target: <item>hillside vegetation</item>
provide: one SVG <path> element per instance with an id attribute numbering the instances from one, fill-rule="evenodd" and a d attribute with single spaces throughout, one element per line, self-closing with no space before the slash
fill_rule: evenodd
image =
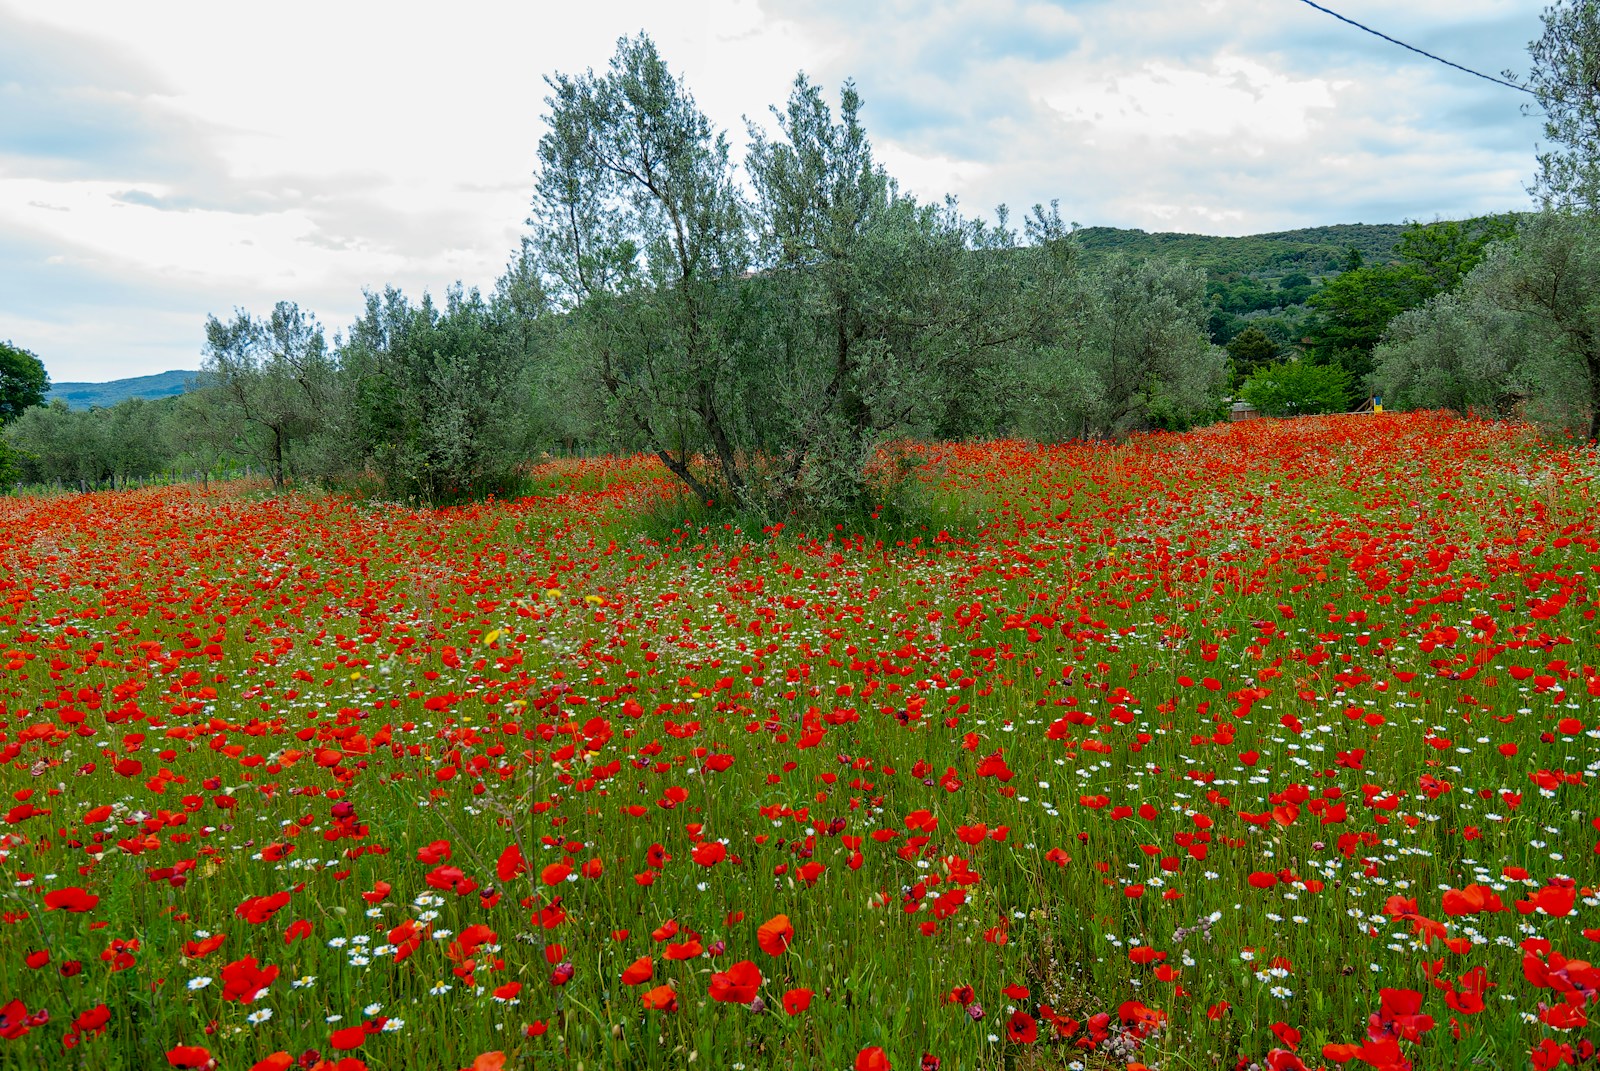
<path id="1" fill-rule="evenodd" d="M 151 375 L 133 377 L 104 382 L 62 382 L 53 384 L 45 398 L 46 404 L 59 400 L 72 409 L 106 408 L 130 399 L 154 399 L 179 395 L 189 391 L 201 374 L 198 370 L 171 370 Z"/>
<path id="2" fill-rule="evenodd" d="M 1313 227 L 1250 236 L 1230 237 L 1172 232 L 1156 232 L 1108 227 L 1085 227 L 1075 233 L 1087 255 L 1118 252 L 1134 258 L 1157 257 L 1184 260 L 1213 277 L 1236 273 L 1274 282 L 1297 272 L 1315 276 L 1341 271 L 1351 248 L 1357 250 L 1365 261 L 1388 261 L 1409 224 L 1368 224 L 1357 223 Z"/>

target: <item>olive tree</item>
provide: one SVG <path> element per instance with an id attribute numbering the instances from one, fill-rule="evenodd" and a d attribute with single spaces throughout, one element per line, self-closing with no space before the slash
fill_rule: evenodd
<path id="1" fill-rule="evenodd" d="M 527 434 L 519 413 L 526 388 L 526 357 L 538 315 L 539 296 L 510 279 L 491 302 L 457 284 L 448 289 L 442 310 L 426 295 L 415 305 L 394 287 L 366 295 L 365 311 L 341 344 L 340 358 L 348 403 L 348 438 L 363 460 L 377 472 L 388 494 L 437 502 L 504 489 L 523 459 Z"/>
<path id="2" fill-rule="evenodd" d="M 1531 71 L 1524 84 L 1534 95 L 1545 115 L 1544 134 L 1550 147 L 1537 155 L 1538 170 L 1532 190 L 1545 206 L 1592 210 L 1600 208 L 1600 5 L 1593 0 L 1559 0 L 1542 12 L 1543 33 L 1529 45 Z"/>
<path id="3" fill-rule="evenodd" d="M 240 309 L 229 323 L 208 316 L 202 368 L 211 384 L 206 390 L 213 404 L 197 411 L 208 414 L 207 433 L 225 445 L 229 452 L 264 465 L 275 488 L 282 489 L 294 473 L 318 475 L 328 467 L 317 455 L 338 441 L 332 422 L 341 411 L 337 365 L 317 319 L 291 302 L 278 302 L 267 318 L 254 317 Z"/>
<path id="4" fill-rule="evenodd" d="M 1184 264 L 1152 259 L 1135 261 L 1120 255 L 1112 257 L 1100 271 L 1086 277 L 1082 286 L 1083 330 L 1076 344 L 1076 358 L 1091 372 L 1099 387 L 1095 406 L 1085 414 L 1088 434 L 1099 437 L 1116 437 L 1161 421 L 1183 426 L 1217 404 L 1229 378 L 1225 351 L 1210 344 L 1206 330 L 1204 273 Z"/>
<path id="5" fill-rule="evenodd" d="M 1454 295 L 1445 295 L 1398 319 L 1377 351 L 1377 383 L 1393 400 L 1409 405 L 1443 405 L 1460 410 L 1477 405 L 1504 411 L 1514 399 L 1525 402 L 1527 415 L 1553 429 L 1565 429 L 1593 439 L 1600 435 L 1600 222 L 1587 213 L 1548 210 L 1524 220 L 1515 239 L 1495 244 Z"/>
<path id="6" fill-rule="evenodd" d="M 734 182 L 726 137 L 715 132 L 681 81 L 673 77 L 651 41 L 642 35 L 620 41 L 607 72 L 551 76 L 547 133 L 540 140 L 531 225 L 553 300 L 576 317 L 578 348 L 606 392 L 612 415 L 628 437 L 652 452 L 702 500 L 723 489 L 742 503 L 751 495 L 729 423 L 728 396 L 735 378 L 735 355 L 723 329 L 727 293 L 749 265 L 744 206 Z M 702 450 L 714 458 L 715 474 L 705 475 L 693 463 Z"/>
<path id="7" fill-rule="evenodd" d="M 1070 288 L 1077 262 L 1056 217 L 1054 230 L 1039 225 L 1048 215 L 1038 207 L 1021 245 L 1002 211 L 995 226 L 964 216 L 953 202 L 922 204 L 902 192 L 875 159 L 860 118 L 862 103 L 852 83 L 843 85 L 836 114 L 817 87 L 801 74 L 783 111 L 775 108 L 776 138 L 752 125 L 747 167 L 752 180 L 762 289 L 774 296 L 764 340 L 775 357 L 757 366 L 768 373 L 757 381 L 782 419 L 767 424 L 763 453 L 782 459 L 769 478 L 770 497 L 777 503 L 852 508 L 876 493 L 867 474 L 881 445 L 901 435 L 956 439 L 1005 429 L 1024 373 L 1038 363 L 1031 358 L 1071 319 Z"/>
<path id="8" fill-rule="evenodd" d="M 1518 329 L 1513 316 L 1490 302 L 1476 286 L 1464 292 L 1442 294 L 1420 308 L 1407 311 L 1391 322 L 1383 342 L 1375 350 L 1376 369 L 1371 383 L 1390 409 L 1450 409 L 1458 414 L 1507 415 L 1515 398 L 1509 376 L 1516 362 Z"/>

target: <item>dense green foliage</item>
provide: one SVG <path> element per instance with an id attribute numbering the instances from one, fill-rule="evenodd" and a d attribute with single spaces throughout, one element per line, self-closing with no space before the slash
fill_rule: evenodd
<path id="1" fill-rule="evenodd" d="M 81 488 L 112 486 L 154 476 L 223 473 L 243 464 L 243 459 L 194 434 L 202 419 L 196 409 L 207 397 L 202 393 L 151 400 L 132 398 L 107 408 L 74 410 L 59 401 L 26 410 L 6 431 L 5 441 L 15 452 L 16 477 L 24 484 L 52 484 Z"/>
<path id="2" fill-rule="evenodd" d="M 1269 363 L 1278 357 L 1282 349 L 1281 343 L 1257 325 L 1250 325 L 1234 336 L 1225 347 L 1233 364 L 1235 377 L 1243 378 L 1258 368 Z"/>
<path id="3" fill-rule="evenodd" d="M 8 424 L 29 408 L 40 404 L 49 388 L 48 376 L 42 362 L 31 352 L 6 341 L 0 343 L 0 425 Z M 5 440 L 0 438 L 0 491 L 10 490 L 20 474 L 20 460 Z"/>
<path id="4" fill-rule="evenodd" d="M 1313 363 L 1342 369 L 1352 382 L 1360 383 L 1371 371 L 1371 353 L 1391 320 L 1398 314 L 1423 303 L 1434 291 L 1425 274 L 1408 264 L 1362 266 L 1335 276 L 1312 297 L 1311 304 L 1317 315 L 1308 337 L 1308 357 Z"/>
<path id="5" fill-rule="evenodd" d="M 1395 317 L 1457 287 L 1469 271 L 1480 262 L 1491 244 L 1515 234 L 1515 217 L 1484 217 L 1463 222 L 1444 221 L 1411 228 L 1394 247 L 1399 262 L 1382 264 L 1352 263 L 1349 269 L 1327 281 L 1308 301 L 1314 312 L 1306 324 L 1305 352 L 1312 363 L 1341 368 L 1350 386 L 1347 402 L 1353 405 L 1364 392 L 1373 370 L 1372 352 Z"/>
<path id="6" fill-rule="evenodd" d="M 49 389 L 49 379 L 43 364 L 35 354 L 8 341 L 0 342 L 0 424 L 14 419 L 30 406 L 40 405 Z"/>
<path id="7" fill-rule="evenodd" d="M 1297 273 L 1318 277 L 1340 270 L 1349 249 L 1358 249 L 1366 260 L 1388 260 L 1409 227 L 1405 224 L 1350 224 L 1309 228 L 1241 237 L 1225 237 L 1179 233 L 1150 233 L 1142 230 L 1105 227 L 1082 227 L 1075 231 L 1086 255 L 1121 253 L 1127 256 L 1184 260 L 1215 278 L 1234 274 L 1252 276 L 1272 281 Z"/>
<path id="8" fill-rule="evenodd" d="M 1376 381 L 1392 404 L 1408 407 L 1447 407 L 1462 412 L 1510 413 L 1521 403 L 1525 414 L 1551 427 L 1593 438 L 1600 434 L 1600 220 L 1593 214 L 1549 211 L 1525 221 L 1516 240 L 1496 244 L 1454 293 L 1443 295 L 1396 319 L 1377 355 Z"/>
<path id="9" fill-rule="evenodd" d="M 1548 147 L 1539 154 L 1534 191 L 1546 207 L 1588 210 L 1600 209 L 1600 6 L 1592 0 L 1559 0 L 1543 11 L 1543 34 L 1528 46 L 1533 67 L 1525 83 L 1545 113 L 1544 136 Z"/>
<path id="10" fill-rule="evenodd" d="M 525 431 L 516 411 L 523 375 L 517 311 L 455 287 L 449 291 L 442 311 L 426 296 L 414 306 L 396 289 L 368 295 L 364 315 L 352 328 L 341 353 L 349 442 L 365 456 L 391 494 L 435 501 L 504 489 L 524 449 Z"/>
<path id="11" fill-rule="evenodd" d="M 1342 412 L 1346 409 L 1351 388 L 1349 372 L 1335 365 L 1318 365 L 1303 361 L 1285 361 L 1256 370 L 1245 381 L 1241 389 L 1241 397 L 1266 416 L 1288 417 Z"/>

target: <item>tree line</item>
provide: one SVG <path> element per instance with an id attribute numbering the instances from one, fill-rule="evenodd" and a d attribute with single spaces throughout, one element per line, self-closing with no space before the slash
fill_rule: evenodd
<path id="1" fill-rule="evenodd" d="M 315 317 L 292 303 L 206 322 L 203 387 L 180 398 L 78 414 L 59 406 L 6 408 L 0 479 L 112 480 L 186 464 L 258 466 L 279 486 L 309 481 L 431 503 L 513 489 L 529 457 L 553 449 L 648 451 L 695 497 L 770 516 L 855 510 L 884 494 L 873 459 L 896 438 L 1105 438 L 1220 419 L 1226 397 L 1241 396 L 1271 415 L 1342 411 L 1377 393 L 1392 407 L 1448 407 L 1464 413 L 1525 416 L 1576 435 L 1600 436 L 1600 81 L 1600 4 L 1566 0 L 1547 9 L 1527 86 L 1545 109 L 1548 150 L 1538 157 L 1538 212 L 1409 226 L 1388 261 L 1370 262 L 1352 246 L 1338 273 L 1319 282 L 1296 270 L 1269 287 L 1236 279 L 1212 280 L 1181 261 L 1117 254 L 1089 259 L 1055 205 L 1035 205 L 1016 227 L 1003 207 L 991 223 L 905 193 L 874 156 L 855 87 L 847 81 L 834 103 L 801 73 L 771 129 L 748 124 L 742 162 L 644 35 L 622 39 L 605 71 L 552 75 L 526 237 L 489 293 L 452 285 L 441 302 L 388 288 L 366 294 L 362 316 L 331 340 Z M 33 374 L 8 348 L 7 385 Z M 1224 314 L 1227 349 L 1211 344 Z"/>
<path id="2" fill-rule="evenodd" d="M 297 481 L 366 486 L 391 498 L 434 502 L 516 488 L 519 470 L 540 450 L 596 448 L 654 453 L 694 497 L 771 515 L 859 508 L 882 491 L 872 476 L 878 448 L 900 437 L 957 439 L 1008 434 L 1051 440 L 1117 436 L 1149 427 L 1183 428 L 1218 417 L 1229 382 L 1226 354 L 1207 340 L 1204 273 L 1179 263 L 1114 256 L 1087 266 L 1056 206 L 1037 206 L 1016 226 L 1002 207 L 993 223 L 964 214 L 954 201 L 924 202 L 904 191 L 873 155 L 856 89 L 847 82 L 834 102 L 802 74 L 770 131 L 749 124 L 742 165 L 646 36 L 621 40 L 606 71 L 552 75 L 527 236 L 489 293 L 453 285 L 439 302 L 389 288 L 366 294 L 362 316 L 332 339 L 313 315 L 286 301 L 263 315 L 242 310 L 205 324 L 205 386 L 166 405 L 149 404 L 108 417 L 35 409 L 6 430 L 26 478 L 62 477 L 72 435 L 104 425 L 106 443 L 154 440 L 109 430 L 144 417 L 181 420 L 188 441 L 267 471 L 277 487 Z"/>
<path id="3" fill-rule="evenodd" d="M 1530 45 L 1531 71 L 1523 83 L 1545 111 L 1545 146 L 1538 156 L 1533 192 L 1541 208 L 1521 222 L 1514 237 L 1493 244 L 1453 288 L 1392 319 L 1374 353 L 1373 385 L 1401 405 L 1448 408 L 1464 414 L 1522 415 L 1554 432 L 1592 440 L 1600 438 L 1600 5 L 1593 0 L 1560 0 L 1542 12 L 1543 33 Z"/>

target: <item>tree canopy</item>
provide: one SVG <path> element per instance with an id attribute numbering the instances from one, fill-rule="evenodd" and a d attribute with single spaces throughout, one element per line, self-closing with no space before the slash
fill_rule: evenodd
<path id="1" fill-rule="evenodd" d="M 1534 94 L 1545 116 L 1544 135 L 1550 147 L 1539 153 L 1533 191 L 1547 207 L 1593 210 L 1600 207 L 1600 5 L 1593 0 L 1558 0 L 1542 12 L 1543 33 L 1529 45 L 1531 70 L 1524 84 Z"/>
<path id="2" fill-rule="evenodd" d="M 1178 266 L 1117 258 L 1085 273 L 1070 231 L 1054 208 L 1035 207 L 1019 236 L 1003 209 L 994 225 L 965 216 L 953 202 L 922 203 L 902 192 L 874 157 L 855 86 L 845 83 L 835 108 L 802 73 L 777 118 L 775 135 L 752 125 L 746 160 L 750 198 L 734 184 L 728 139 L 711 125 L 647 37 L 623 38 L 606 72 L 553 76 L 532 206 L 530 248 L 564 319 L 557 349 L 581 378 L 599 385 L 617 438 L 654 453 L 699 500 L 723 499 L 762 513 L 861 507 L 872 494 L 871 461 L 880 446 L 898 436 L 958 437 L 999 432 L 1034 419 L 1020 399 L 1051 394 L 1070 433 L 1116 435 L 1156 423 L 1185 423 L 1214 403 L 1223 363 L 1204 336 L 1203 278 Z"/>
<path id="3" fill-rule="evenodd" d="M 0 341 L 0 424 L 8 423 L 30 407 L 42 404 L 50 386 L 49 379 L 43 363 L 37 355 L 8 341 Z"/>
<path id="4" fill-rule="evenodd" d="M 1402 406 L 1445 406 L 1464 412 L 1508 413 L 1519 401 L 1534 420 L 1592 438 L 1600 436 L 1600 228 L 1592 215 L 1549 210 L 1524 221 L 1516 240 L 1496 244 L 1455 293 L 1442 295 L 1396 319 L 1376 356 L 1376 381 L 1391 401 Z"/>

